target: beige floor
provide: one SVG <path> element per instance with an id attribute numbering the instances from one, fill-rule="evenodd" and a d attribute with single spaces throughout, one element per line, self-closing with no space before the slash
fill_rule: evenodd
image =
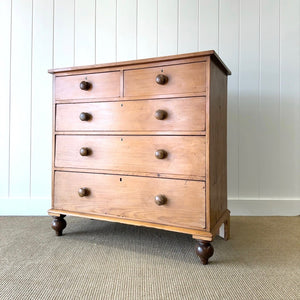
<path id="1" fill-rule="evenodd" d="M 232 238 L 226 242 L 217 237 L 213 243 L 216 252 L 207 266 L 202 266 L 194 252 L 195 242 L 187 235 L 125 225 L 70 217 L 66 218 L 68 224 L 63 237 L 56 237 L 50 227 L 51 217 L 0 217 L 0 299 L 125 299 L 279 299 L 300 299 L 300 217 L 232 217 Z"/>

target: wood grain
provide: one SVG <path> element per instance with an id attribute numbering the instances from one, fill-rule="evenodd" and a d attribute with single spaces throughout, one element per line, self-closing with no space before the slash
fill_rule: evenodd
<path id="1" fill-rule="evenodd" d="M 59 75 L 66 72 L 70 74 L 77 71 L 81 73 L 89 72 L 87 71 L 92 70 L 93 73 L 94 70 L 119 68 L 129 67 L 133 68 L 137 65 L 146 64 L 146 65 L 153 64 L 161 64 L 161 62 L 166 62 L 175 64 L 180 63 L 180 60 L 184 60 L 187 62 L 192 59 L 193 60 L 206 59 L 206 57 L 210 57 L 214 58 L 219 61 L 223 71 L 228 75 L 232 73 L 214 50 L 207 50 L 209 51 L 204 51 L 177 55 L 173 55 L 157 57 L 150 58 L 137 60 L 131 60 L 118 62 L 114 62 L 102 64 L 90 65 L 84 66 L 70 67 L 51 69 L 48 70 L 49 73 Z"/>
<path id="2" fill-rule="evenodd" d="M 181 99 L 157 100 L 132 101 L 112 102 L 89 103 L 83 104 L 58 104 L 56 107 L 56 131 L 104 131 L 108 132 L 113 131 L 133 131 L 137 132 L 142 131 L 174 131 L 174 133 L 184 131 L 188 132 L 201 131 L 205 131 L 205 98 L 185 98 Z M 163 110 L 167 112 L 167 117 L 163 120 L 157 120 L 154 113 L 158 110 Z M 87 121 L 80 121 L 79 116 L 83 111 L 91 115 L 91 119 Z"/>
<path id="3" fill-rule="evenodd" d="M 77 212 L 89 213 L 106 216 L 115 216 L 121 218 L 132 219 L 178 226 L 197 228 L 205 228 L 205 187 L 203 182 L 162 179 L 153 179 L 141 177 L 123 176 L 96 174 L 89 174 L 65 172 L 55 172 L 55 184 L 56 188 L 54 198 L 54 209 L 62 209 Z M 163 205 L 159 206 L 155 203 L 155 197 L 158 193 L 167 196 L 167 203 Z M 90 190 L 90 194 L 85 197 L 80 197 L 77 190 L 82 187 L 86 187 Z"/>
<path id="4" fill-rule="evenodd" d="M 88 132 L 80 131 L 56 131 L 55 134 L 64 135 L 80 135 L 84 134 L 93 135 L 105 135 L 109 136 L 118 135 L 125 135 L 123 134 L 130 135 L 153 135 L 170 136 L 177 135 L 202 136 L 206 135 L 206 131 L 173 131 L 175 130 L 161 131 L 163 130 L 157 131 L 148 130 L 146 131 L 136 131 L 133 130 L 129 131 L 86 131 Z"/>
<path id="5" fill-rule="evenodd" d="M 52 208 L 48 210 L 48 215 L 53 216 L 60 216 L 61 214 L 66 215 L 98 220 L 121 223 L 130 225 L 141 226 L 159 229 L 182 233 L 193 235 L 196 234 L 201 237 L 199 239 L 208 240 L 212 238 L 212 234 L 204 228 L 196 229 L 179 226 L 175 226 L 169 225 L 150 222 L 121 218 L 113 216 L 102 215 L 98 215 L 90 213 L 77 212 L 60 209 Z"/>
<path id="6" fill-rule="evenodd" d="M 227 208 L 227 77 L 215 63 L 211 61 L 210 70 L 210 87 L 209 110 L 209 169 L 207 176 L 209 176 L 209 185 L 210 219 L 210 227 L 213 228 L 213 227 Z"/>
<path id="7" fill-rule="evenodd" d="M 119 175 L 141 176 L 145 177 L 160 178 L 172 179 L 189 180 L 196 180 L 205 181 L 207 177 L 203 176 L 199 176 L 190 174 L 185 174 L 183 179 L 181 174 L 165 174 L 144 172 L 130 171 L 119 171 L 121 170 L 116 171 L 98 168 L 81 169 L 68 167 L 54 167 L 54 171 L 61 171 L 76 172 L 80 171 L 82 173 L 103 173 L 103 174 L 107 173 Z"/>
<path id="8" fill-rule="evenodd" d="M 171 66 L 166 66 L 162 65 L 159 67 L 155 67 L 142 69 L 130 70 L 124 72 L 124 96 L 139 96 L 143 98 L 149 95 L 162 95 L 173 94 L 196 93 L 205 91 L 205 62 L 198 62 L 196 63 L 175 65 Z M 168 77 L 168 81 L 166 84 L 162 85 L 157 84 L 155 76 L 162 74 Z"/>
<path id="9" fill-rule="evenodd" d="M 82 168 L 89 169 L 98 168 L 110 173 L 120 172 L 123 174 L 129 171 L 139 174 L 148 174 L 148 176 L 155 176 L 159 173 L 161 177 L 168 176 L 177 175 L 184 179 L 192 175 L 196 178 L 201 179 L 205 174 L 205 137 L 199 136 L 107 136 L 69 135 L 56 135 L 56 152 L 55 167 L 61 167 Z M 156 159 L 155 152 L 159 149 L 164 149 L 169 155 L 163 159 Z M 86 147 L 90 149 L 91 154 L 87 156 L 80 156 L 79 151 L 82 147 Z"/>
<path id="10" fill-rule="evenodd" d="M 153 67 L 160 67 L 163 65 L 175 65 L 191 63 L 198 62 L 205 62 L 210 56 L 203 56 L 199 57 L 195 56 L 195 57 L 186 58 L 186 59 L 171 60 L 167 59 L 164 61 L 155 61 L 155 60 L 151 62 L 143 59 L 134 61 L 129 61 L 132 63 L 123 65 L 122 66 L 122 62 L 118 63 L 107 64 L 95 65 L 88 66 L 82 70 L 75 67 L 72 67 L 73 70 L 67 71 L 63 70 L 59 72 L 53 72 L 58 77 L 88 74 L 101 73 L 118 71 L 139 69 Z M 110 64 L 112 66 L 106 66 Z"/>
<path id="11" fill-rule="evenodd" d="M 229 239 L 230 214 L 227 208 L 227 164 L 226 160 L 227 100 L 227 76 L 230 72 L 214 52 L 203 52 L 195 54 L 82 67 L 54 70 L 57 85 L 71 78 L 74 82 L 63 91 L 67 96 L 54 98 L 55 115 L 53 180 L 54 184 L 53 204 L 48 214 L 56 216 L 67 214 L 89 218 L 163 229 L 192 234 L 194 238 L 202 241 L 198 252 L 219 233 L 221 225 L 225 228 L 224 238 Z M 103 76 L 116 74 L 114 82 L 97 78 L 92 84 L 93 88 L 100 82 L 104 87 L 98 94 L 91 91 L 84 92 L 74 88 L 82 80 L 89 81 L 90 76 Z"/>
<path id="12" fill-rule="evenodd" d="M 60 99 L 55 100 L 55 103 L 59 104 L 74 103 L 85 103 L 102 102 L 121 101 L 125 101 L 146 100 L 167 99 L 182 98 L 203 97 L 207 96 L 206 95 L 206 91 L 202 92 L 196 93 L 194 93 L 170 94 L 172 93 L 165 95 L 150 95 L 144 99 L 141 98 L 141 96 L 132 96 L 126 97 L 122 96 L 122 95 L 122 91 L 120 94 L 121 96 L 113 97 L 107 97 L 91 98 L 69 99 L 60 100 Z M 122 77 L 120 77 L 120 82 L 122 79 Z M 122 86 L 120 86 L 120 89 L 122 89 Z"/>
<path id="13" fill-rule="evenodd" d="M 111 97 L 118 97 L 120 94 L 120 72 L 105 72 L 103 73 L 89 74 L 68 76 L 58 77 L 56 79 L 56 85 L 55 96 L 57 100 L 74 99 L 90 98 Z M 86 91 L 81 90 L 79 86 L 81 81 L 86 81 L 91 84 L 91 88 Z"/>
<path id="14" fill-rule="evenodd" d="M 56 114 L 55 97 L 55 87 L 56 77 L 57 76 L 53 75 L 52 80 L 52 154 L 51 179 L 51 204 L 52 208 L 54 204 L 54 199 L 55 183 L 54 178 L 55 170 L 54 172 L 55 162 L 55 150 L 56 146 L 55 141 L 56 141 L 55 128 L 55 118 Z"/>

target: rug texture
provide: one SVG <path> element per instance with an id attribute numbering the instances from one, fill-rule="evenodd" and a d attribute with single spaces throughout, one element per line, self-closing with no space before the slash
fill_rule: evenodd
<path id="1" fill-rule="evenodd" d="M 62 237 L 57 237 L 50 227 L 51 217 L 0 217 L 0 299 L 40 299 L 119 299 L 163 299 L 205 299 L 268 299 L 300 299 L 300 217 L 231 217 L 231 240 L 225 241 L 217 236 L 213 243 L 215 253 L 208 265 L 202 266 L 195 252 L 195 241 L 188 235 L 140 227 L 66 216 L 67 226 Z"/>

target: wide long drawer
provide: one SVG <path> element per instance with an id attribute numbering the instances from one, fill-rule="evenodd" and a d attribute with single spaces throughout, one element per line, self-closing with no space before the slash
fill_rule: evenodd
<path id="1" fill-rule="evenodd" d="M 90 130 L 99 131 L 176 131 L 188 131 L 192 132 L 205 130 L 205 97 L 196 97 L 194 98 L 188 98 L 156 100 L 127 101 L 117 102 L 84 103 L 78 104 L 58 104 L 56 107 L 56 131 L 86 131 Z"/>
<path id="2" fill-rule="evenodd" d="M 95 98 L 119 97 L 120 93 L 120 74 L 119 70 L 114 72 L 109 72 L 90 74 L 76 75 L 68 76 L 56 77 L 55 82 L 55 99 L 58 100 L 74 99 Z"/>
<path id="3" fill-rule="evenodd" d="M 198 62 L 194 63 L 155 67 L 145 68 L 141 69 L 129 70 L 124 71 L 124 97 L 139 97 L 144 98 L 148 96 L 154 97 L 159 96 L 168 96 L 188 95 L 188 96 L 206 92 L 206 62 Z"/>
<path id="4" fill-rule="evenodd" d="M 110 173 L 131 174 L 190 179 L 204 179 L 205 175 L 205 136 L 106 136 L 72 135 L 56 135 L 56 144 L 55 167 L 62 167 L 92 169 L 96 169 Z"/>
<path id="5" fill-rule="evenodd" d="M 150 222 L 184 227 L 201 228 L 205 228 L 205 183 L 198 181 L 172 180 L 168 179 L 126 176 L 65 172 L 55 172 L 54 209 L 93 214 L 131 219 Z M 160 199 L 165 200 L 160 203 Z"/>

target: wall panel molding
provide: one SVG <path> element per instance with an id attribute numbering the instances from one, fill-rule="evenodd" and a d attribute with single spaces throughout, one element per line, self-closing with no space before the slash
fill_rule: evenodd
<path id="1" fill-rule="evenodd" d="M 11 6 L 11 1 L 0 1 L 0 20 L 1 36 L 0 59 L 0 75 L 1 97 L 0 103 L 1 107 L 2 116 L 0 119 L 0 139 L 1 143 L 0 150 L 0 156 L 2 159 L 0 171 L 0 196 L 9 196 L 9 189 L 10 181 L 9 183 L 10 161 L 10 113 L 11 87 L 10 85 L 11 79 L 11 19 L 12 8 Z"/>

